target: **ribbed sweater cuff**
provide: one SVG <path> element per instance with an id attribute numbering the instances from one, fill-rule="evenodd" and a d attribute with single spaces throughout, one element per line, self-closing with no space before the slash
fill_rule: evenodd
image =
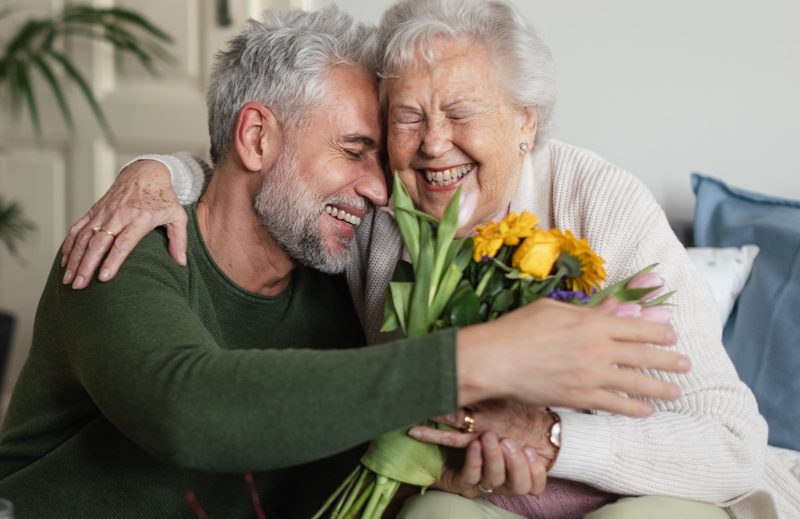
<path id="1" fill-rule="evenodd" d="M 550 476 L 589 483 L 600 481 L 606 477 L 611 466 L 613 455 L 613 429 L 611 421 L 608 417 L 569 411 L 559 411 L 562 424 L 561 439 L 561 449 L 555 463 L 550 472 Z"/>
<path id="2" fill-rule="evenodd" d="M 133 163 L 140 160 L 151 160 L 161 162 L 170 170 L 172 186 L 181 205 L 189 204 L 197 201 L 202 194 L 205 179 L 199 167 L 197 173 L 193 172 L 181 159 L 170 155 L 159 155 L 153 154 L 139 156 L 129 162 L 120 168 L 120 172 Z"/>

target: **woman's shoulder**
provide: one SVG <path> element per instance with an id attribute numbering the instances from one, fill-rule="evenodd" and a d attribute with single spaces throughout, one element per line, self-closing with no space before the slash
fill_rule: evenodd
<path id="1" fill-rule="evenodd" d="M 661 210 L 649 189 L 635 176 L 624 169 L 613 164 L 594 152 L 552 139 L 548 144 L 552 207 L 556 222 L 566 219 L 576 224 L 581 221 L 582 225 L 593 224 L 604 225 L 632 219 L 642 224 L 644 220 L 653 220 Z"/>

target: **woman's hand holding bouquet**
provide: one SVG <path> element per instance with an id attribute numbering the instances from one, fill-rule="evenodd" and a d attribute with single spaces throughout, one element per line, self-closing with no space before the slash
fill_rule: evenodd
<path id="1" fill-rule="evenodd" d="M 606 385 L 633 394 L 663 394 L 667 398 L 677 398 L 669 384 L 632 371 L 622 379 L 616 366 L 646 366 L 641 348 L 606 348 L 602 340 L 639 342 L 652 335 L 644 322 L 641 328 L 627 326 L 622 336 L 616 336 L 608 321 L 597 320 L 597 327 L 577 327 L 604 331 L 601 337 L 580 343 L 593 350 L 577 356 L 572 348 L 562 348 L 562 341 L 574 343 L 572 335 L 559 332 L 590 320 L 601 313 L 646 317 L 664 323 L 672 316 L 665 304 L 672 293 L 658 294 L 664 281 L 651 274 L 655 264 L 620 282 L 601 290 L 605 277 L 602 259 L 591 249 L 586 239 L 577 239 L 571 232 L 554 229 L 545 231 L 537 227 L 538 219 L 530 213 L 510 214 L 500 222 L 477 228 L 477 236 L 455 239 L 460 222 L 468 221 L 475 202 L 457 190 L 440 221 L 415 209 L 403 183 L 395 176 L 393 213 L 412 263 L 399 262 L 386 295 L 383 332 L 400 328 L 409 339 L 447 328 L 461 328 L 483 322 L 493 323 L 503 316 L 502 327 L 472 327 L 458 332 L 473 334 L 471 344 L 480 344 L 481 333 L 489 343 L 498 344 L 498 335 L 513 333 L 515 319 L 542 319 L 541 331 L 552 336 L 541 342 L 553 351 L 547 356 L 540 348 L 530 353 L 552 361 L 539 366 L 543 381 L 559 377 L 562 370 L 573 372 L 583 363 L 594 363 L 609 350 L 615 357 L 604 358 L 616 383 Z M 504 445 L 507 454 L 517 454 L 501 463 L 491 463 L 482 468 L 481 449 L 492 450 L 499 445 L 496 431 L 478 438 L 444 434 L 442 442 L 467 442 L 462 467 L 445 469 L 446 450 L 438 445 L 420 442 L 410 436 L 408 427 L 374 439 L 359 465 L 313 517 L 318 519 L 332 506 L 331 518 L 379 519 L 402 482 L 425 489 L 441 479 L 439 485 L 472 484 L 481 469 L 481 478 L 491 477 L 491 470 L 504 466 L 509 474 L 522 470 L 519 447 L 512 441 Z M 515 394 L 536 393 L 551 405 L 569 405 L 578 392 L 554 383 L 554 392 L 515 390 L 489 396 L 498 400 Z M 530 449 L 525 451 L 527 477 L 509 477 L 534 491 L 543 484 L 535 463 L 537 454 Z M 596 409 L 611 409 L 620 397 L 602 388 L 604 380 L 597 380 Z M 562 303 L 540 304 L 530 312 L 510 312 L 545 298 L 575 305 L 575 312 L 564 312 Z M 474 402 L 482 399 L 463 396 L 470 390 L 459 386 L 459 400 Z M 459 371 L 469 368 L 469 354 L 459 358 Z M 415 432 L 448 427 L 427 421 L 428 429 L 415 427 Z M 674 343 L 674 332 L 668 331 L 662 343 Z M 511 380 L 536 379 L 539 373 L 531 373 Z M 651 409 L 651 405 L 633 400 L 638 409 Z M 581 402 L 592 401 L 591 395 L 581 395 Z M 603 372 L 589 368 L 588 372 L 603 377 Z M 601 305 L 599 310 L 580 308 Z"/>

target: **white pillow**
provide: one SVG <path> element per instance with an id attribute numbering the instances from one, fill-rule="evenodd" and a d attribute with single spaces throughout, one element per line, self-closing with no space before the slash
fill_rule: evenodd
<path id="1" fill-rule="evenodd" d="M 760 249 L 755 245 L 745 245 L 740 248 L 686 248 L 690 257 L 710 286 L 717 303 L 721 320 L 724 326 L 733 308 L 735 302 L 743 288 L 750 274 L 754 260 L 758 254 Z"/>

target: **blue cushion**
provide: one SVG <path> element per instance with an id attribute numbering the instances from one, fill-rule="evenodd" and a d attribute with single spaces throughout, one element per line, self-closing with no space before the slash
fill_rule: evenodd
<path id="1" fill-rule="evenodd" d="M 692 177 L 692 185 L 697 198 L 694 233 L 696 245 L 702 247 L 725 247 L 757 244 L 761 250 L 754 263 L 752 272 L 724 329 L 723 342 L 741 378 L 754 392 L 761 412 L 769 424 L 769 444 L 800 451 L 800 202 L 766 196 L 730 187 L 716 179 L 694 173 Z"/>

